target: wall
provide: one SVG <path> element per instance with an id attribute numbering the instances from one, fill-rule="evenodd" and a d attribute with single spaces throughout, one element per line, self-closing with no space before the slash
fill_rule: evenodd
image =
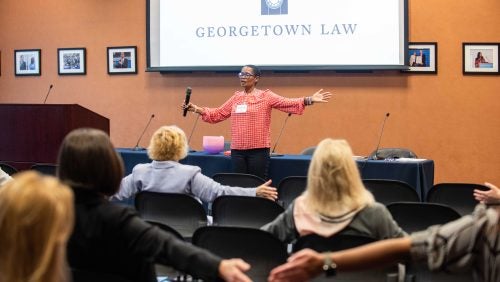
<path id="1" fill-rule="evenodd" d="M 475 2 L 460 0 L 410 0 L 410 42 L 438 42 L 438 75 L 412 75 L 395 72 L 378 72 L 366 74 L 339 74 L 324 72 L 297 74 L 281 74 L 265 73 L 259 84 L 259 88 L 268 88 L 286 97 L 310 95 L 321 87 L 336 93 L 330 103 L 308 108 L 303 116 L 292 116 L 289 120 L 276 151 L 296 154 L 326 137 L 348 139 L 356 155 L 367 155 L 375 148 L 381 124 L 386 112 L 391 112 L 380 147 L 411 147 L 420 157 L 435 159 L 435 182 L 481 182 L 488 181 L 500 184 L 500 119 L 500 76 L 462 76 L 462 42 L 500 42 L 500 0 L 479 0 Z M 111 125 L 111 137 L 116 147 L 133 147 L 152 113 L 156 116 L 140 145 L 146 146 L 153 131 L 162 124 L 177 124 L 189 133 L 195 121 L 194 115 L 183 118 L 180 110 L 186 85 L 193 88 L 192 101 L 198 105 L 219 106 L 240 86 L 235 74 L 203 73 L 165 75 L 145 72 L 145 1 L 91 0 L 25 0 L 3 0 L 0 5 L 0 46 L 1 56 L 0 103 L 42 103 L 51 83 L 54 87 L 46 103 L 77 103 L 109 118 Z M 138 75 L 107 75 L 106 46 L 138 45 Z M 87 47 L 87 76 L 58 76 L 57 71 L 57 48 Z M 38 77 L 14 77 L 14 49 L 42 48 L 42 75 Z M 202 135 L 223 135 L 228 137 L 229 122 L 211 125 L 200 121 L 191 141 L 193 147 L 200 149 Z M 273 145 L 287 114 L 275 111 L 272 124 Z"/>

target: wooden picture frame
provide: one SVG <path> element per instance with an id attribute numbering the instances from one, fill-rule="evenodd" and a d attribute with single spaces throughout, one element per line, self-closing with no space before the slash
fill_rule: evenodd
<path id="1" fill-rule="evenodd" d="M 58 48 L 58 75 L 86 75 L 86 48 L 81 48 Z"/>

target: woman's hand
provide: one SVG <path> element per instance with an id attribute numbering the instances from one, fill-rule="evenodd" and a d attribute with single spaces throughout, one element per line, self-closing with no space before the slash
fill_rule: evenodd
<path id="1" fill-rule="evenodd" d="M 188 109 L 187 110 L 195 113 L 202 114 L 203 111 L 202 108 L 199 107 L 191 103 L 186 104 L 182 104 L 181 107 L 182 110 Z"/>
<path id="2" fill-rule="evenodd" d="M 287 281 L 290 282 L 294 281 L 298 282 L 307 281 L 313 278 L 318 275 L 322 272 L 322 267 L 324 260 L 324 256 L 321 254 L 309 249 L 304 249 L 294 254 L 289 257 L 287 263 L 284 264 L 277 267 L 272 270 L 268 278 L 268 282 L 283 282 Z"/>
<path id="3" fill-rule="evenodd" d="M 473 194 L 474 194 L 475 199 L 484 204 L 500 203 L 500 188 L 499 188 L 492 184 L 487 182 L 485 182 L 485 186 L 486 186 L 491 189 L 487 191 L 484 191 L 476 189 L 475 189 Z"/>
<path id="4" fill-rule="evenodd" d="M 329 92 L 328 91 L 324 92 L 323 89 L 321 89 L 315 93 L 311 96 L 312 100 L 312 102 L 326 103 L 331 98 L 332 94 Z"/>
<path id="5" fill-rule="evenodd" d="M 271 184 L 272 180 L 269 180 L 263 184 L 262 185 L 257 187 L 256 194 L 256 196 L 266 198 L 275 201 L 277 200 L 278 194 L 276 188 L 269 186 Z"/>
<path id="6" fill-rule="evenodd" d="M 241 259 L 226 259 L 221 261 L 219 265 L 219 274 L 221 278 L 225 281 L 234 282 L 251 282 L 251 279 L 247 275 L 243 274 L 250 269 L 250 265 Z"/>

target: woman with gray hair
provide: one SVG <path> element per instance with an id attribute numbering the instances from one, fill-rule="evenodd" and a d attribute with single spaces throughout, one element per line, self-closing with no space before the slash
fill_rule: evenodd
<path id="1" fill-rule="evenodd" d="M 398 226 L 385 206 L 375 201 L 371 193 L 364 187 L 349 144 L 344 140 L 325 139 L 319 143 L 313 155 L 309 169 L 306 191 L 291 204 L 288 209 L 274 220 L 261 228 L 273 234 L 281 240 L 287 243 L 291 243 L 300 237 L 310 234 L 316 234 L 327 237 L 337 234 L 362 235 L 376 239 L 381 239 L 406 236 L 405 232 Z"/>
<path id="2" fill-rule="evenodd" d="M 147 164 L 139 164 L 134 167 L 132 173 L 122 180 L 119 192 L 113 196 L 113 199 L 121 200 L 129 198 L 133 196 L 140 191 L 145 191 L 171 193 L 181 193 L 191 195 L 207 203 L 212 202 L 217 196 L 226 195 L 257 196 L 267 198 L 273 201 L 277 199 L 277 192 L 275 188 L 268 186 L 271 182 L 271 180 L 256 188 L 248 188 L 225 186 L 202 174 L 200 168 L 195 166 L 180 164 L 179 161 L 187 156 L 188 148 L 187 139 L 185 134 L 181 129 L 176 126 L 163 126 L 156 131 L 152 136 L 148 150 L 148 157 L 154 161 Z"/>

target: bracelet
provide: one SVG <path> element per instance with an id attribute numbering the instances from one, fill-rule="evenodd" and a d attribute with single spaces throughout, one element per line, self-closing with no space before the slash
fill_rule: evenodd
<path id="1" fill-rule="evenodd" d="M 307 96 L 309 97 L 304 97 L 304 105 L 308 106 L 313 104 L 314 103 L 311 96 Z"/>

